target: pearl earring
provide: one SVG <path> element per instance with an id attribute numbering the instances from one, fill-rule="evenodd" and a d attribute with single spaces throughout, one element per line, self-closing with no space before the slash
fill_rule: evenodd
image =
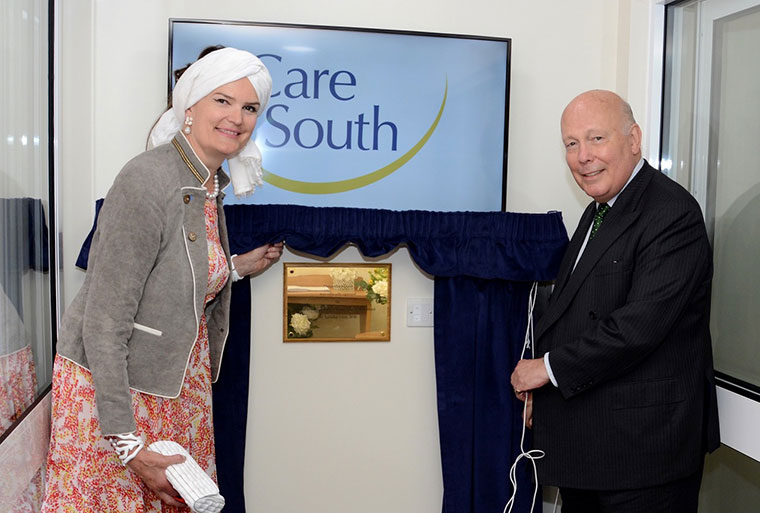
<path id="1" fill-rule="evenodd" d="M 191 131 L 191 127 L 193 123 L 193 118 L 190 116 L 186 116 L 184 123 L 183 133 L 186 135 L 190 135 Z"/>

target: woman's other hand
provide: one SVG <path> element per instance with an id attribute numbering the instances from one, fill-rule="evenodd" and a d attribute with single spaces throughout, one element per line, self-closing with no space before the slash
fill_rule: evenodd
<path id="1" fill-rule="evenodd" d="M 283 249 L 283 243 L 277 243 L 275 244 L 267 244 L 256 248 L 246 253 L 237 255 L 233 257 L 234 265 L 235 269 L 241 277 L 262 272 L 281 256 Z"/>
<path id="2" fill-rule="evenodd" d="M 175 490 L 166 477 L 166 468 L 171 465 L 181 463 L 185 461 L 185 457 L 181 455 L 166 456 L 149 450 L 150 449 L 144 448 L 126 465 L 139 476 L 148 487 L 165 503 L 173 506 L 182 507 L 186 507 L 186 504 L 177 500 L 179 493 Z"/>

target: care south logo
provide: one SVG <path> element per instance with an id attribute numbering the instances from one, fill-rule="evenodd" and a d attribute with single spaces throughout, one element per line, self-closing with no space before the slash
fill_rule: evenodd
<path id="1" fill-rule="evenodd" d="M 426 98 L 426 112 L 420 111 L 415 92 L 395 89 L 392 77 L 384 76 L 381 69 L 367 66 L 324 66 L 304 65 L 303 60 L 284 53 L 266 53 L 259 55 L 272 75 L 274 85 L 269 103 L 255 135 L 258 144 L 265 157 L 264 181 L 273 186 L 290 192 L 319 195 L 345 192 L 361 188 L 380 181 L 401 168 L 422 150 L 437 128 L 445 110 L 449 86 L 445 77 L 439 78 L 437 98 Z"/>

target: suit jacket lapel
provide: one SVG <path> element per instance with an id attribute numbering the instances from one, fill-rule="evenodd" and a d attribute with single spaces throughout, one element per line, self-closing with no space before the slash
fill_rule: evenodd
<path id="1" fill-rule="evenodd" d="M 600 230 L 592 241 L 588 243 L 576 267 L 570 276 L 561 296 L 558 300 L 564 301 L 565 305 L 562 309 L 567 306 L 572 298 L 605 253 L 618 237 L 626 231 L 639 215 L 638 211 L 628 213 L 622 212 L 613 212 L 614 206 L 608 213 L 604 220 L 605 230 Z"/>
<path id="2" fill-rule="evenodd" d="M 603 227 L 587 245 L 583 254 L 574 269 L 572 269 L 596 208 L 593 202 L 585 211 L 569 245 L 560 269 L 556 286 L 544 315 L 538 322 L 535 335 L 536 340 L 555 322 L 556 322 L 568 307 L 579 289 L 605 252 L 632 224 L 639 217 L 638 203 L 655 170 L 645 162 L 644 166 L 620 195 L 604 219 Z"/>
<path id="3" fill-rule="evenodd" d="M 564 288 L 570 276 L 578 254 L 585 238 L 585 235 L 594 217 L 596 209 L 595 202 L 591 202 L 587 207 L 581 217 L 578 225 L 567 248 L 559 269 L 553 292 L 551 296 L 550 301 L 558 296 L 559 292 Z"/>

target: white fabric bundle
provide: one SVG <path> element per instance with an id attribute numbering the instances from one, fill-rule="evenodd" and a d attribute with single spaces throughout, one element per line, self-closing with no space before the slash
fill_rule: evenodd
<path id="1" fill-rule="evenodd" d="M 147 449 L 167 456 L 171 455 L 180 454 L 186 458 L 183 463 L 170 465 L 166 470 L 167 479 L 182 497 L 194 513 L 217 513 L 222 510 L 225 503 L 224 498 L 220 494 L 217 486 L 183 447 L 176 442 L 163 440 L 152 443 Z"/>
<path id="2" fill-rule="evenodd" d="M 272 80 L 268 70 L 258 57 L 249 52 L 233 48 L 224 48 L 211 52 L 188 67 L 177 82 L 172 92 L 172 107 L 163 114 L 149 136 L 148 149 L 170 142 L 180 129 L 184 121 L 186 109 L 190 107 L 219 87 L 243 78 L 248 78 L 257 94 L 260 102 L 259 113 L 263 113 L 271 94 Z M 261 154 L 252 137 L 245 147 L 236 155 L 228 159 L 231 179 L 235 195 L 241 197 L 253 193 L 255 186 L 262 186 Z"/>

